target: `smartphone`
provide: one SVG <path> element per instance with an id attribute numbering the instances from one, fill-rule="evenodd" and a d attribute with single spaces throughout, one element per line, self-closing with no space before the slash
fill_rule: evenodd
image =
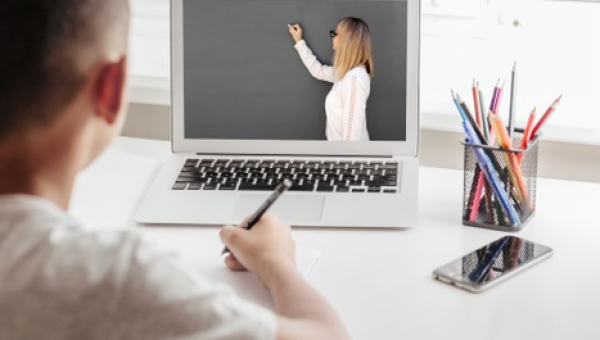
<path id="1" fill-rule="evenodd" d="M 551 256 L 554 251 L 549 247 L 513 236 L 505 236 L 497 240 L 439 268 L 433 271 L 433 275 L 436 280 L 473 292 L 481 292 L 527 268 Z"/>

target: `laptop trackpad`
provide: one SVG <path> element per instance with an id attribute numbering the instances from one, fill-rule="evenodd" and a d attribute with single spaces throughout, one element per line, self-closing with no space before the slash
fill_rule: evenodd
<path id="1" fill-rule="evenodd" d="M 326 196 L 295 196 L 282 196 L 274 203 L 268 211 L 275 214 L 280 219 L 285 222 L 320 221 Z M 249 194 L 245 194 L 240 196 L 236 202 L 231 218 L 238 221 L 252 214 L 262 205 L 269 195 Z"/>

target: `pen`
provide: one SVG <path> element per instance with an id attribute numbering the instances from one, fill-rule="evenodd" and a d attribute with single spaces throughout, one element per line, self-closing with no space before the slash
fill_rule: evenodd
<path id="1" fill-rule="evenodd" d="M 273 192 L 267 199 L 249 219 L 247 223 L 242 228 L 249 230 L 260 220 L 263 215 L 280 196 L 288 189 L 292 186 L 292 181 L 286 179 L 278 185 Z M 222 252 L 221 255 L 229 252 L 229 248 L 225 247 Z"/>

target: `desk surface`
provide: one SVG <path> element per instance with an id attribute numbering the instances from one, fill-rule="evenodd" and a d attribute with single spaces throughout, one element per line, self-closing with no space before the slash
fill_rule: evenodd
<path id="1" fill-rule="evenodd" d="M 600 283 L 599 253 L 600 227 L 598 220 L 600 185 L 580 182 L 539 179 L 537 186 L 537 213 L 530 223 L 516 235 L 553 247 L 555 252 L 550 259 L 481 294 L 472 294 L 433 280 L 432 270 L 505 234 L 495 231 L 461 226 L 462 171 L 421 167 L 419 182 L 419 215 L 417 227 L 405 230 L 325 229 L 296 228 L 293 235 L 298 244 L 321 249 L 322 256 L 309 277 L 309 282 L 334 305 L 354 339 L 512 339 L 596 339 L 600 337 L 600 293 L 597 288 Z M 90 227 L 109 228 L 137 228 L 146 234 L 182 236 L 189 239 L 202 239 L 217 237 L 219 227 L 138 227 L 132 217 L 146 189 L 170 153 L 170 144 L 166 142 L 119 137 L 102 157 L 78 177 L 71 205 L 71 213 Z"/>

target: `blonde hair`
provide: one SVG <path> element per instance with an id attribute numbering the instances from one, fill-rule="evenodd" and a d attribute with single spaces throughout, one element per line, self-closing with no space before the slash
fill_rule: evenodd
<path id="1" fill-rule="evenodd" d="M 370 30 L 366 22 L 359 18 L 351 17 L 342 18 L 338 23 L 337 28 L 339 43 L 335 52 L 333 65 L 337 79 L 342 79 L 348 71 L 355 67 L 363 65 L 372 79 L 374 75 L 373 58 Z"/>

